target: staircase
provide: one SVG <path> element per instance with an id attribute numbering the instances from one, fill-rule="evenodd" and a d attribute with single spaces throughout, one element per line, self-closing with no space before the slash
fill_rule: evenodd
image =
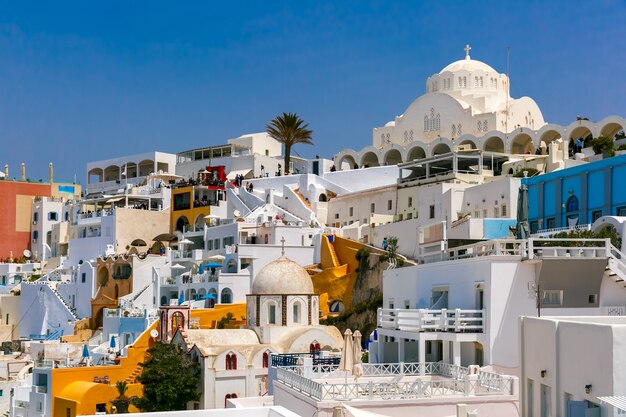
<path id="1" fill-rule="evenodd" d="M 626 254 L 623 253 L 618 249 L 615 246 L 611 245 L 610 248 L 607 269 L 611 277 L 617 282 L 622 282 L 626 281 Z"/>
<path id="2" fill-rule="evenodd" d="M 137 366 L 133 371 L 130 376 L 125 379 L 125 382 L 129 384 L 133 384 L 138 382 L 137 380 L 139 375 L 141 374 L 142 368 L 141 366 Z"/>
<path id="3" fill-rule="evenodd" d="M 76 309 L 68 304 L 57 290 L 51 286 L 52 285 L 47 284 L 48 288 L 54 293 L 61 302 L 67 309 L 75 320 L 80 320 L 76 313 Z"/>
<path id="4" fill-rule="evenodd" d="M 331 256 L 332 262 L 334 267 L 340 266 L 340 263 L 333 243 L 332 243 L 329 238 L 329 251 Z"/>
<path id="5" fill-rule="evenodd" d="M 152 283 L 148 283 L 147 285 L 142 288 L 142 289 L 129 299 L 121 299 L 120 306 L 124 307 L 125 308 L 132 308 L 134 304 L 134 303 L 146 290 L 152 286 Z"/>
<path id="6" fill-rule="evenodd" d="M 312 210 L 312 206 L 311 206 L 310 202 L 307 201 L 306 198 L 299 193 L 299 189 L 294 189 L 294 192 L 299 198 L 308 208 Z"/>

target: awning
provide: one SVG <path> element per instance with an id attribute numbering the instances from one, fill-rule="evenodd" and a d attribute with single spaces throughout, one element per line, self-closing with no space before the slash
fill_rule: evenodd
<path id="1" fill-rule="evenodd" d="M 244 179 L 245 178 L 250 174 L 252 170 L 248 169 L 243 169 L 245 170 L 234 170 L 230 171 L 227 175 L 227 179 L 232 180 L 238 175 L 243 175 Z"/>
<path id="2" fill-rule="evenodd" d="M 626 396 L 606 396 L 602 397 L 597 397 L 600 401 L 608 404 L 619 410 L 624 411 L 626 411 Z"/>
<path id="3" fill-rule="evenodd" d="M 158 173 L 156 174 L 151 174 L 147 177 L 150 179 L 160 179 L 163 181 L 167 182 L 173 180 L 173 181 L 182 179 L 183 177 L 179 175 L 164 173 Z"/>

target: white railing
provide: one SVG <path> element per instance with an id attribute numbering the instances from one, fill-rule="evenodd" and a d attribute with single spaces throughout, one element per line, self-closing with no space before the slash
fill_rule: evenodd
<path id="1" fill-rule="evenodd" d="M 604 306 L 603 308 L 602 306 L 603 314 L 603 315 L 612 316 L 626 316 L 626 307 L 624 306 Z"/>
<path id="2" fill-rule="evenodd" d="M 626 260 L 626 255 L 614 246 L 610 244 L 610 254 L 608 262 L 608 265 L 611 271 L 612 271 L 618 276 L 621 281 L 626 281 L 626 264 L 624 263 Z"/>
<path id="3" fill-rule="evenodd" d="M 610 239 L 572 239 L 532 238 L 528 240 L 527 259 L 533 259 L 539 257 L 543 258 L 550 257 L 579 257 L 602 258 L 608 258 L 610 254 Z"/>
<path id="4" fill-rule="evenodd" d="M 539 229 L 536 233 L 532 234 L 532 237 L 550 236 L 554 234 L 563 232 L 580 231 L 586 231 L 591 230 L 591 224 L 581 224 L 579 225 L 555 228 L 545 229 Z"/>
<path id="5" fill-rule="evenodd" d="M 345 374 L 338 370 L 338 365 L 289 366 L 277 368 L 277 380 L 294 389 L 319 401 L 329 400 L 378 399 L 397 399 L 451 396 L 514 395 L 514 377 L 483 371 L 471 375 L 468 368 L 444 363 L 397 363 L 393 364 L 363 364 L 362 382 L 352 382 L 352 375 L 349 382 L 332 383 L 329 379 L 341 379 Z M 423 379 L 418 377 L 425 375 L 436 375 L 445 377 L 440 379 Z M 403 377 L 414 377 L 410 379 L 403 381 Z M 323 382 L 318 378 L 326 378 Z"/>
<path id="6" fill-rule="evenodd" d="M 461 332 L 484 332 L 484 320 L 486 316 L 485 310 L 440 309 L 436 310 L 424 309 L 390 309 L 378 308 L 378 326 L 385 329 L 421 332 L 419 331 L 447 331 L 460 333 Z"/>
<path id="7" fill-rule="evenodd" d="M 610 239 L 573 239 L 531 238 L 526 240 L 506 239 L 499 239 L 479 242 L 474 244 L 421 253 L 418 258 L 420 263 L 427 263 L 474 258 L 484 256 L 516 256 L 522 259 L 531 259 L 543 257 L 581 257 L 608 258 L 611 253 Z M 626 272 L 626 265 L 624 271 Z"/>

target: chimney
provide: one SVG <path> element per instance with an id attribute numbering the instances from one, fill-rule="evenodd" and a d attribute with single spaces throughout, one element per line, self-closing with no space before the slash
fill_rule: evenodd
<path id="1" fill-rule="evenodd" d="M 26 181 L 26 167 L 24 162 L 22 162 L 21 167 L 21 169 L 22 181 Z"/>
<path id="2" fill-rule="evenodd" d="M 49 164 L 49 181 L 51 185 L 53 182 L 53 164 L 51 161 Z"/>
<path id="3" fill-rule="evenodd" d="M 4 169 L 5 178 L 8 180 L 9 178 L 9 165 L 7 164 L 5 164 Z"/>

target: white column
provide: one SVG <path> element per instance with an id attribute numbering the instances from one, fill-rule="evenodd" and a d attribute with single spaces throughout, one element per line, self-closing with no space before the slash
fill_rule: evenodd
<path id="1" fill-rule="evenodd" d="M 421 337 L 419 337 L 418 342 L 418 362 L 421 364 L 425 364 L 426 360 L 425 357 L 425 340 Z M 420 367 L 421 375 L 424 375 L 425 371 L 425 365 L 421 365 Z"/>
<path id="2" fill-rule="evenodd" d="M 398 338 L 398 358 L 397 362 L 405 362 L 405 347 L 404 340 L 406 339 L 400 338 Z"/>
<path id="3" fill-rule="evenodd" d="M 453 352 L 453 364 L 456 365 L 461 365 L 461 346 L 459 341 L 454 341 L 452 342 Z"/>
<path id="4" fill-rule="evenodd" d="M 449 363 L 450 361 L 450 354 L 449 350 L 450 346 L 450 342 L 446 340 L 443 340 L 442 342 L 443 346 L 443 350 L 442 355 L 443 353 L 443 358 L 442 358 L 444 363 Z"/>
<path id="5" fill-rule="evenodd" d="M 378 355 L 377 362 L 380 363 L 384 363 L 385 361 L 383 360 L 384 354 L 383 344 L 384 340 L 384 336 L 380 334 L 380 329 L 377 334 L 377 341 Z"/>

